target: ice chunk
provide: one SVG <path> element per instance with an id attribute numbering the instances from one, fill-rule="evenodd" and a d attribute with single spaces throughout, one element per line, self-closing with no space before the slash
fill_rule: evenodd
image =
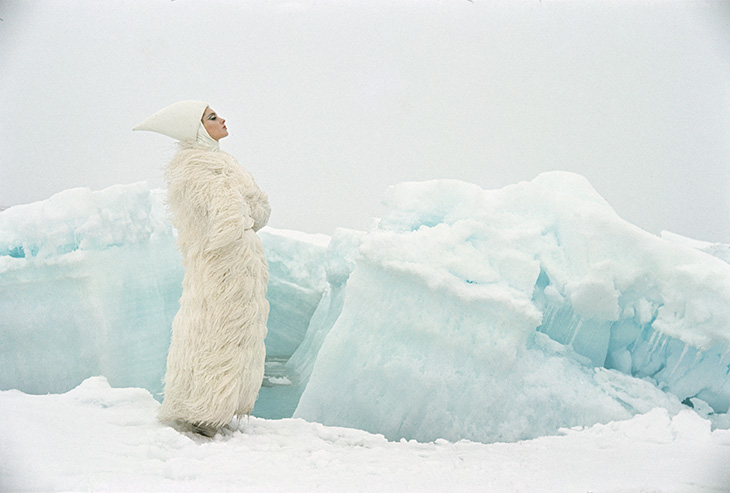
<path id="1" fill-rule="evenodd" d="M 90 375 L 104 374 L 116 386 L 142 386 L 153 392 L 160 392 L 169 338 L 170 322 L 177 308 L 183 270 L 171 227 L 166 220 L 160 191 L 151 191 L 145 183 L 115 186 L 100 192 L 78 189 L 68 190 L 41 202 L 11 208 L 0 214 L 0 298 L 0 388 L 15 388 L 35 393 L 68 391 Z"/>
<path id="2" fill-rule="evenodd" d="M 702 251 L 718 258 L 730 264 L 730 245 L 713 242 L 702 241 L 693 239 L 667 231 L 662 231 L 661 236 L 662 238 L 672 242 Z"/>
<path id="3" fill-rule="evenodd" d="M 178 308 L 183 271 L 173 229 L 168 221 L 164 205 L 165 191 L 151 189 L 143 182 L 93 192 L 87 189 L 67 190 L 44 201 L 10 208 L 0 214 L 0 389 L 16 388 L 30 393 L 66 392 L 92 375 L 104 375 L 112 385 L 145 388 L 157 396 L 161 392 L 172 319 Z M 327 284 L 323 261 L 330 237 L 266 228 L 260 232 L 270 266 L 269 300 L 271 307 L 267 349 L 270 355 L 287 359 L 299 345 Z"/>
<path id="4" fill-rule="evenodd" d="M 269 331 L 266 338 L 267 356 L 289 358 L 303 340 L 310 319 L 318 305 L 326 286 L 325 261 L 325 253 L 331 237 L 324 235 L 310 235 L 293 231 L 264 228 L 259 234 L 263 243 L 269 265 L 270 278 L 267 295 L 271 308 L 268 323 Z"/>
<path id="5" fill-rule="evenodd" d="M 363 232 L 341 229 L 336 229 L 328 245 L 324 262 L 320 266 L 326 273 L 327 285 L 314 312 L 309 319 L 298 318 L 288 323 L 308 324 L 304 338 L 290 357 L 267 362 L 267 374 L 275 375 L 274 379 L 267 377 L 254 410 L 253 415 L 272 418 L 291 417 L 308 380 L 321 345 L 340 314 L 344 298 L 346 282 L 358 255 L 358 245 Z M 289 259 L 294 264 L 301 260 L 295 256 Z M 286 382 L 288 386 L 281 386 L 281 382 Z"/>
<path id="6" fill-rule="evenodd" d="M 288 361 L 287 366 L 291 375 L 301 387 L 300 394 L 307 382 L 322 344 L 341 313 L 344 300 L 346 283 L 359 255 L 359 244 L 364 233 L 359 231 L 337 228 L 334 233 L 328 246 L 326 257 L 325 267 L 328 283 L 321 300 L 310 320 L 306 334 L 304 339 Z"/>
<path id="7" fill-rule="evenodd" d="M 555 171 L 497 191 L 484 191 L 474 185 L 448 180 L 401 184 L 391 188 L 386 197 L 387 212 L 377 227 L 362 238 L 360 256 L 348 282 L 342 312 L 322 346 L 295 415 L 327 424 L 358 427 L 392 438 L 502 440 L 517 440 L 556 432 L 560 427 L 608 422 L 659 406 L 677 413 L 686 397 L 701 398 L 720 414 L 727 411 L 730 388 L 728 381 L 730 334 L 730 270 L 726 263 L 690 248 L 663 240 L 622 221 L 582 176 Z"/>

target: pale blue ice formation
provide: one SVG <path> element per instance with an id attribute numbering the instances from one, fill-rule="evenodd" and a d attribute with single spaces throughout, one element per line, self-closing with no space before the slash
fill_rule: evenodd
<path id="1" fill-rule="evenodd" d="M 44 201 L 10 208 L 0 214 L 0 389 L 15 388 L 32 393 L 64 392 L 74 388 L 88 376 L 105 375 L 112 385 L 144 387 L 159 397 L 161 391 L 172 320 L 178 308 L 183 272 L 174 232 L 166 217 L 163 191 L 151 189 L 143 182 L 93 192 L 83 188 L 67 190 Z M 324 263 L 329 237 L 266 228 L 259 233 L 266 250 L 270 268 L 269 298 L 271 305 L 266 353 L 275 361 L 282 358 L 284 363 L 299 345 L 327 284 Z M 289 416 L 296 404 L 289 402 Z"/>
<path id="2" fill-rule="evenodd" d="M 294 417 L 381 433 L 390 439 L 510 441 L 557 433 L 560 428 L 623 419 L 658 406 L 675 412 L 688 405 L 725 427 L 730 400 L 730 269 L 727 245 L 701 243 L 669 233 L 658 238 L 620 219 L 583 177 L 557 171 L 499 190 L 487 190 L 454 179 L 400 184 L 387 191 L 385 216 L 368 232 L 338 229 L 332 237 L 266 228 L 260 232 L 270 266 L 267 375 L 254 414 L 267 417 Z M 140 183 L 95 191 L 71 189 L 42 202 L 10 208 L 0 214 L 0 389 L 16 388 L 31 393 L 64 392 L 93 375 L 104 375 L 113 386 L 145 387 L 159 397 L 172 319 L 177 308 L 182 271 L 174 234 L 164 212 L 164 192 Z"/>
<path id="3" fill-rule="evenodd" d="M 161 193 L 142 184 L 115 186 L 100 192 L 78 189 L 67 190 L 44 201 L 10 208 L 0 214 L 0 389 L 16 388 L 31 393 L 65 392 L 73 388 L 90 375 L 106 375 L 115 386 L 138 386 L 159 393 L 169 341 L 171 321 L 178 307 L 183 271 L 171 226 L 165 219 Z"/>
<path id="4" fill-rule="evenodd" d="M 706 401 L 715 413 L 726 413 L 730 402 L 728 373 L 730 332 L 730 265 L 707 254 L 653 236 L 623 221 L 581 176 L 556 171 L 501 190 L 486 191 L 472 184 L 444 180 L 396 185 L 388 192 L 386 213 L 377 227 L 362 237 L 357 264 L 349 279 L 343 309 L 319 352 L 315 367 L 294 416 L 333 425 L 358 427 L 390 438 L 500 440 L 519 440 L 556 432 L 559 428 L 620 419 L 659 406 L 676 411 L 682 402 L 699 406 Z"/>

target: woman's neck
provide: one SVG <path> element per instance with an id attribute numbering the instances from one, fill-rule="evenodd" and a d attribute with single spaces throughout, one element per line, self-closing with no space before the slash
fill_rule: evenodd
<path id="1" fill-rule="evenodd" d="M 212 151 L 220 151 L 219 142 L 214 139 L 209 135 L 202 122 L 201 122 L 197 133 L 196 142 L 203 147 Z"/>

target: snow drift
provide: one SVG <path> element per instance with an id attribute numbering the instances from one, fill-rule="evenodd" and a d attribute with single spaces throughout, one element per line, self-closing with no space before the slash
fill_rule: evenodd
<path id="1" fill-rule="evenodd" d="M 681 493 L 726 491 L 730 480 L 726 465 L 730 459 L 730 430 L 711 430 L 710 422 L 688 409 L 671 416 L 665 409 L 656 409 L 628 420 L 586 428 L 562 430 L 558 435 L 514 443 L 484 444 L 470 441 L 419 443 L 414 440 L 394 442 L 360 430 L 326 426 L 297 419 L 266 420 L 254 417 L 233 423 L 211 440 L 190 432 L 182 433 L 160 423 L 156 417 L 159 405 L 145 389 L 111 388 L 103 377 L 92 377 L 65 394 L 27 395 L 16 390 L 0 391 L 0 491 L 69 492 L 83 491 L 154 492 L 244 491 L 249 492 L 419 492 L 467 491 L 616 492 L 656 491 Z"/>
<path id="2" fill-rule="evenodd" d="M 674 414 L 689 406 L 724 427 L 730 402 L 730 266 L 720 258 L 727 249 L 724 245 L 697 245 L 672 235 L 660 239 L 622 220 L 581 176 L 555 171 L 500 190 L 484 190 L 476 185 L 450 180 L 398 184 L 387 191 L 385 216 L 368 232 L 339 229 L 330 237 L 264 228 L 261 234 L 271 267 L 267 377 L 254 415 L 278 417 L 293 416 L 378 433 L 390 439 L 511 441 L 556 433 L 559 428 L 610 422 L 661 407 Z M 0 214 L 0 389 L 16 388 L 30 393 L 66 392 L 91 375 L 104 375 L 113 386 L 133 386 L 159 393 L 172 317 L 176 310 L 182 271 L 172 229 L 164 218 L 163 192 L 136 183 L 100 191 L 69 190 L 42 202 L 12 208 Z"/>

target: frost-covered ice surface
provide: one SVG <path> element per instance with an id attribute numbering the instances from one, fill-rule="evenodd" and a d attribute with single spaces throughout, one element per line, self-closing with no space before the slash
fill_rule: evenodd
<path id="1" fill-rule="evenodd" d="M 67 394 L 35 396 L 13 390 L 0 393 L 0 433 L 3 438 L 0 453 L 0 491 L 251 491 L 411 492 L 436 491 L 488 491 L 621 492 L 632 491 L 695 492 L 727 491 L 730 479 L 726 465 L 730 459 L 730 430 L 711 430 L 710 423 L 688 409 L 672 417 L 665 409 L 655 409 L 626 421 L 562 431 L 560 435 L 513 443 L 436 442 L 388 441 L 383 437 L 358 430 L 325 426 L 297 419 L 269 420 L 257 418 L 242 421 L 211 440 L 175 431 L 158 423 L 155 414 L 159 404 L 146 390 L 131 388 L 114 389 L 102 378 L 91 378 Z"/>
<path id="2" fill-rule="evenodd" d="M 155 392 L 161 391 L 160 380 L 164 372 L 171 322 L 178 307 L 183 271 L 170 224 L 165 220 L 161 190 L 151 190 L 143 183 L 114 186 L 97 193 L 83 188 L 67 190 L 44 201 L 10 208 L 0 214 L 0 366 L 0 389 L 16 388 L 31 393 L 62 392 L 72 389 L 89 376 L 104 374 L 114 385 L 143 387 Z"/>
<path id="3" fill-rule="evenodd" d="M 90 376 L 105 375 L 113 386 L 143 387 L 160 397 L 172 319 L 178 308 L 183 272 L 173 230 L 168 221 L 164 207 L 164 191 L 152 189 L 143 182 L 93 192 L 83 188 L 67 190 L 41 202 L 13 207 L 0 214 L 0 369 L 0 389 L 16 388 L 29 393 L 66 392 Z M 324 260 L 330 237 L 267 228 L 259 233 L 266 248 L 270 269 L 269 299 L 271 307 L 266 344 L 274 371 L 285 362 L 303 339 L 312 313 L 316 310 L 326 284 Z M 264 406 L 264 416 L 281 416 L 282 412 L 266 401 L 271 389 L 267 385 L 258 404 Z M 283 414 L 291 416 L 300 392 L 292 393 Z"/>
<path id="4" fill-rule="evenodd" d="M 349 279 L 342 312 L 324 342 L 294 416 L 331 425 L 349 426 L 383 434 L 389 438 L 513 441 L 555 433 L 559 428 L 625 419 L 658 406 L 676 414 L 685 402 L 710 411 L 717 423 L 726 423 L 730 394 L 728 344 L 730 340 L 730 265 L 710 255 L 652 235 L 620 219 L 582 176 L 555 171 L 500 190 L 488 191 L 467 183 L 447 180 L 401 184 L 391 189 L 385 203 L 389 208 L 377 227 L 362 237 L 357 263 Z"/>
<path id="5" fill-rule="evenodd" d="M 667 233 L 658 238 L 622 220 L 581 176 L 556 171 L 498 191 L 452 180 L 400 184 L 387 191 L 385 215 L 368 231 L 336 230 L 332 237 L 266 228 L 260 232 L 270 266 L 269 300 L 271 305 L 266 376 L 253 416 L 210 442 L 160 426 L 155 419 L 173 316 L 177 308 L 182 272 L 174 232 L 164 215 L 164 192 L 140 183 L 95 191 L 71 189 L 44 201 L 0 212 L 0 377 L 1 489 L 70 490 L 361 490 L 376 485 L 379 490 L 637 491 L 727 491 L 730 417 L 730 269 L 727 245 L 705 243 Z"/>
<path id="6" fill-rule="evenodd" d="M 730 245 L 726 244 L 695 240 L 678 234 L 666 231 L 662 231 L 661 236 L 662 238 L 675 243 L 699 250 L 721 259 L 727 263 L 730 263 Z"/>

